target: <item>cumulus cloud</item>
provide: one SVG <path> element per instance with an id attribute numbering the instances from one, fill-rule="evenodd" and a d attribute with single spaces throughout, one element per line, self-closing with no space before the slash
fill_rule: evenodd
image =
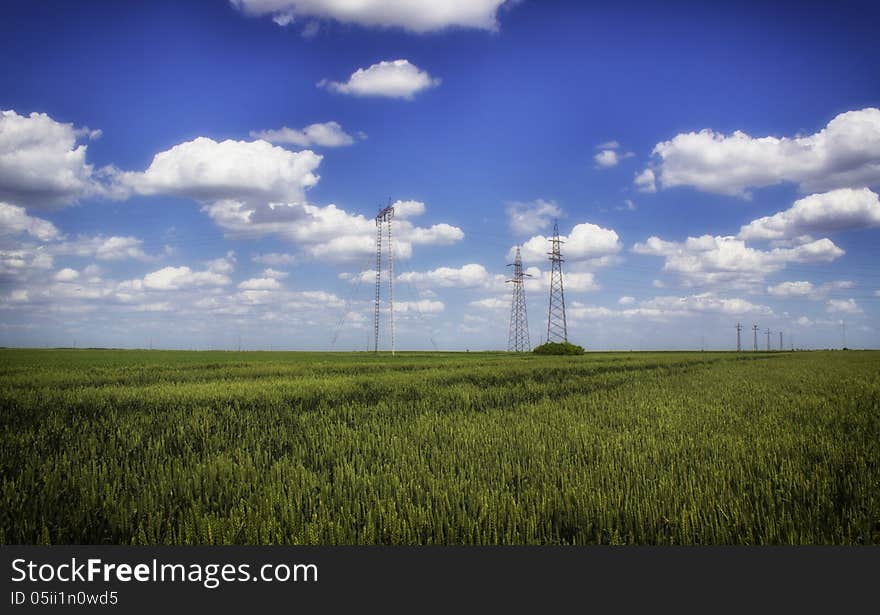
<path id="1" fill-rule="evenodd" d="M 813 232 L 823 233 L 880 226 L 880 199 L 877 194 L 867 188 L 856 189 L 842 188 L 824 193 L 810 195 L 796 201 L 791 208 L 773 215 L 757 219 L 742 227 L 739 236 L 744 239 L 767 239 L 772 240 L 796 237 Z"/>
<path id="2" fill-rule="evenodd" d="M 187 289 L 195 287 L 212 287 L 229 285 L 231 281 L 227 275 L 210 271 L 193 271 L 187 265 L 178 267 L 168 267 L 149 273 L 142 280 L 135 280 L 132 286 L 136 291 L 142 289 L 163 291 Z"/>
<path id="3" fill-rule="evenodd" d="M 518 235 L 524 235 L 548 229 L 553 220 L 563 215 L 563 211 L 555 201 L 540 199 L 527 202 L 510 202 L 505 210 L 507 215 L 510 228 L 512 232 Z"/>
<path id="4" fill-rule="evenodd" d="M 425 203 L 413 200 L 397 200 L 392 204 L 394 208 L 394 217 L 402 219 L 414 217 L 424 214 L 426 210 Z"/>
<path id="5" fill-rule="evenodd" d="M 616 166 L 622 160 L 628 158 L 633 157 L 635 153 L 629 152 L 624 152 L 618 151 L 621 145 L 616 141 L 611 141 L 600 144 L 597 148 L 601 150 L 593 157 L 597 168 L 608 168 Z"/>
<path id="6" fill-rule="evenodd" d="M 808 281 L 789 281 L 767 287 L 767 292 L 771 295 L 779 297 L 807 297 L 816 300 L 825 296 L 830 292 L 836 290 L 852 288 L 855 284 L 851 281 L 843 280 L 826 283 L 818 286 Z"/>
<path id="7" fill-rule="evenodd" d="M 183 196 L 203 201 L 224 199 L 301 201 L 305 199 L 305 190 L 318 182 L 319 178 L 315 172 L 323 157 L 309 150 L 292 152 L 262 140 L 249 142 L 228 140 L 220 142 L 204 137 L 199 137 L 191 141 L 182 143 L 155 155 L 149 167 L 143 173 L 129 172 L 120 174 L 120 181 L 138 193 L 147 195 L 164 194 Z"/>
<path id="8" fill-rule="evenodd" d="M 444 302 L 427 299 L 414 301 L 405 301 L 395 302 L 394 307 L 395 313 L 406 314 L 410 312 L 414 312 L 418 314 L 435 314 L 441 312 L 446 308 Z"/>
<path id="9" fill-rule="evenodd" d="M 653 169 L 648 168 L 636 174 L 634 181 L 634 183 L 638 191 L 646 193 L 652 193 L 656 192 L 655 175 Z"/>
<path id="10" fill-rule="evenodd" d="M 322 123 L 313 123 L 300 130 L 289 128 L 285 126 L 275 130 L 251 131 L 250 136 L 256 139 L 260 139 L 275 144 L 290 144 L 302 147 L 318 146 L 325 147 L 340 147 L 355 144 L 355 138 L 345 132 L 340 124 L 334 121 Z"/>
<path id="11" fill-rule="evenodd" d="M 654 235 L 644 242 L 635 244 L 632 251 L 639 254 L 665 257 L 663 270 L 677 274 L 686 285 L 723 284 L 732 284 L 739 287 L 750 286 L 761 283 L 767 274 L 781 270 L 789 263 L 808 263 L 831 262 L 845 253 L 829 239 L 811 241 L 792 248 L 775 248 L 771 250 L 761 250 L 747 246 L 744 241 L 735 237 L 704 235 L 700 237 L 689 237 L 683 242 L 664 241 Z"/>
<path id="12" fill-rule="evenodd" d="M 418 33 L 440 30 L 454 27 L 479 29 L 493 31 L 497 29 L 497 11 L 508 0 L 361 0 L 354 2 L 347 0 L 230 0 L 232 5 L 247 15 L 256 16 L 270 15 L 278 25 L 285 26 L 302 19 L 329 19 L 341 22 L 371 27 L 395 27 Z"/>
<path id="13" fill-rule="evenodd" d="M 286 266 L 294 264 L 297 260 L 295 255 L 284 253 L 269 253 L 265 254 L 257 254 L 252 257 L 252 261 L 269 266 Z"/>
<path id="14" fill-rule="evenodd" d="M 86 160 L 87 146 L 76 142 L 84 137 L 93 138 L 100 136 L 100 131 L 93 131 L 86 128 L 76 129 L 73 124 L 58 122 L 45 113 L 32 113 L 28 115 L 20 115 L 13 110 L 0 111 L 0 200 L 32 208 L 59 208 L 90 196 L 115 196 L 101 180 L 103 174 L 109 172 L 109 168 L 97 171 Z"/>
<path id="15" fill-rule="evenodd" d="M 791 137 L 752 137 L 739 130 L 727 136 L 709 129 L 675 135 L 671 140 L 658 143 L 653 149 L 661 187 L 690 186 L 703 191 L 730 195 L 747 196 L 749 189 L 789 182 L 797 183 L 803 192 L 825 191 L 838 188 L 874 186 L 880 184 L 880 108 L 866 108 L 842 113 L 831 120 L 825 128 L 811 135 Z"/>
<path id="16" fill-rule="evenodd" d="M 19 279 L 26 278 L 32 274 L 39 273 L 52 269 L 54 262 L 52 255 L 41 246 L 37 247 L 26 245 L 20 245 L 12 249 L 0 249 L 0 281 L 11 279 Z"/>
<path id="17" fill-rule="evenodd" d="M 829 313 L 858 314 L 863 312 L 862 308 L 858 305 L 854 299 L 851 298 L 847 299 L 829 299 L 826 305 L 826 311 Z"/>
<path id="18" fill-rule="evenodd" d="M 40 241 L 47 242 L 61 238 L 61 232 L 49 221 L 28 215 L 23 207 L 0 202 L 0 236 L 13 236 L 26 234 Z"/>
<path id="19" fill-rule="evenodd" d="M 252 278 L 239 283 L 238 288 L 242 290 L 277 290 L 281 288 L 280 283 L 273 277 L 265 277 L 263 278 Z"/>
<path id="20" fill-rule="evenodd" d="M 458 268 L 442 267 L 426 272 L 407 272 L 399 275 L 398 280 L 408 283 L 430 286 L 468 288 L 481 287 L 489 284 L 493 277 L 482 265 L 470 263 Z"/>
<path id="21" fill-rule="evenodd" d="M 365 68 L 359 68 L 353 73 L 346 82 L 329 81 L 325 78 L 316 85 L 337 93 L 362 97 L 384 97 L 411 100 L 420 92 L 438 86 L 442 80 L 430 76 L 427 72 L 415 66 L 405 59 L 400 59 L 392 61 L 382 61 Z"/>
<path id="22" fill-rule="evenodd" d="M 559 237 L 565 242 L 562 246 L 562 252 L 565 260 L 571 262 L 595 260 L 614 255 L 621 251 L 622 245 L 616 232 L 591 223 L 582 223 L 574 226 L 569 235 Z M 521 245 L 522 260 L 529 263 L 542 262 L 547 261 L 551 237 L 538 235 L 531 238 Z M 511 248 L 508 254 L 508 259 L 512 261 L 515 255 L 515 248 Z"/>
<path id="23" fill-rule="evenodd" d="M 620 309 L 614 309 L 601 306 L 590 306 L 574 300 L 566 313 L 570 320 L 576 322 L 582 320 L 636 320 L 665 321 L 681 318 L 692 318 L 696 315 L 705 314 L 716 314 L 725 316 L 772 315 L 773 311 L 769 307 L 738 298 L 722 297 L 710 292 L 684 296 L 660 296 L 639 302 L 637 306 Z M 634 302 L 627 302 L 626 305 L 633 305 Z"/>
<path id="24" fill-rule="evenodd" d="M 79 277 L 79 273 L 75 270 L 71 268 L 65 268 L 58 271 L 53 277 L 54 281 L 65 282 L 71 282 L 77 280 Z"/>
<path id="25" fill-rule="evenodd" d="M 227 199 L 205 205 L 203 209 L 212 220 L 232 236 L 255 237 L 274 234 L 297 244 L 309 256 L 336 262 L 359 260 L 375 253 L 375 221 L 360 214 L 352 214 L 331 204 L 323 207 L 304 203 L 249 203 Z M 410 258 L 413 245 L 450 245 L 462 239 L 465 235 L 459 228 L 443 223 L 422 227 L 415 226 L 407 217 L 425 209 L 423 204 L 416 206 L 414 201 L 402 207 L 406 215 L 394 218 L 393 243 L 396 258 Z M 285 258 L 262 255 L 260 262 L 270 265 L 283 265 Z"/>
<path id="26" fill-rule="evenodd" d="M 146 261 L 154 259 L 143 251 L 143 241 L 133 236 L 112 236 L 108 237 L 101 235 L 92 237 L 83 236 L 51 246 L 50 251 L 56 255 L 69 255 L 110 261 L 132 259 Z"/>

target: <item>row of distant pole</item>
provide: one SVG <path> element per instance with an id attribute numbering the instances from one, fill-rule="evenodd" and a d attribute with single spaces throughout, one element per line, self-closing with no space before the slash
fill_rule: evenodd
<path id="1" fill-rule="evenodd" d="M 743 325 L 737 321 L 736 328 L 737 335 L 736 340 L 736 348 L 737 352 L 742 352 L 741 334 L 743 330 Z M 759 326 L 755 323 L 752 327 L 753 335 L 753 351 L 758 351 L 758 336 Z M 764 332 L 766 336 L 766 350 L 768 351 L 772 350 L 771 345 L 771 331 L 768 327 Z M 784 333 L 781 329 L 778 333 L 779 337 L 779 351 L 783 350 Z"/>

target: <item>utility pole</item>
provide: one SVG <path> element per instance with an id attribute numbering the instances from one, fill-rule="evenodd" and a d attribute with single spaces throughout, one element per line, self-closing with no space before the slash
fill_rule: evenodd
<path id="1" fill-rule="evenodd" d="M 379 211 L 375 219 L 377 228 L 376 257 L 376 277 L 374 323 L 374 352 L 378 353 L 379 345 L 380 324 L 382 253 L 382 246 L 383 228 L 387 230 L 387 255 L 389 286 L 389 326 L 392 357 L 395 353 L 394 323 L 393 284 L 393 253 L 391 225 L 394 214 L 394 208 L 389 197 L 389 202 L 387 206 Z"/>
<path id="2" fill-rule="evenodd" d="M 558 223 L 554 223 L 554 234 L 551 240 L 552 248 L 549 254 L 551 265 L 547 336 L 547 342 L 560 342 L 567 343 L 567 326 L 565 310 L 564 291 L 562 268 L 563 258 L 561 254 L 561 245 L 563 241 L 559 238 Z"/>
<path id="3" fill-rule="evenodd" d="M 516 247 L 514 263 L 508 265 L 514 268 L 513 278 L 506 281 L 513 284 L 509 330 L 508 351 L 515 352 L 526 352 L 530 350 L 530 344 L 526 304 L 524 290 L 524 277 L 532 277 L 523 273 L 520 246 Z"/>
<path id="4" fill-rule="evenodd" d="M 842 343 L 842 348 L 846 348 L 847 346 L 846 331 L 846 325 L 845 321 L 841 320 Z"/>
<path id="5" fill-rule="evenodd" d="M 765 331 L 766 339 L 766 347 L 767 351 L 771 351 L 770 338 L 771 332 L 769 328 L 768 327 Z"/>
<path id="6" fill-rule="evenodd" d="M 741 323 L 737 322 L 736 326 L 737 340 L 736 348 L 737 352 L 741 352 L 741 335 L 742 327 Z"/>
<path id="7" fill-rule="evenodd" d="M 754 324 L 752 328 L 753 332 L 753 351 L 757 351 L 758 350 L 758 346 L 757 335 L 759 328 L 757 324 Z"/>
<path id="8" fill-rule="evenodd" d="M 779 333 L 779 350 L 782 351 L 783 349 L 783 331 L 780 330 Z"/>

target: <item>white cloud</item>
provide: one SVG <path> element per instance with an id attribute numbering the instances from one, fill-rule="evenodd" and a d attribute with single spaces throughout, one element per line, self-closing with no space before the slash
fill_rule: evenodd
<path id="1" fill-rule="evenodd" d="M 880 183 L 880 108 L 867 108 L 839 114 L 826 127 L 813 135 L 792 137 L 752 137 L 740 130 L 726 136 L 708 129 L 676 135 L 673 139 L 657 144 L 652 152 L 658 159 L 659 180 L 663 187 L 691 186 L 704 191 L 730 195 L 747 196 L 748 188 L 769 186 L 785 182 L 797 183 L 804 192 L 824 191 L 836 188 L 873 186 Z"/>
<path id="2" fill-rule="evenodd" d="M 753 314 L 771 314 L 772 310 L 768 307 L 752 303 L 740 298 L 723 298 L 709 292 L 684 297 L 664 296 L 641 302 L 640 306 L 644 308 L 654 308 L 668 313 L 689 312 L 703 313 L 702 312 L 730 315 Z"/>
<path id="3" fill-rule="evenodd" d="M 330 147 L 338 147 L 351 145 L 355 143 L 355 138 L 345 132 L 340 124 L 334 121 L 322 123 L 313 123 L 300 130 L 289 128 L 285 126 L 277 130 L 251 131 L 250 136 L 257 139 L 261 139 L 276 144 L 291 144 L 303 147 L 315 146 Z"/>
<path id="4" fill-rule="evenodd" d="M 294 255 L 283 253 L 268 253 L 266 254 L 257 254 L 251 257 L 253 262 L 271 266 L 285 266 L 293 264 L 297 261 Z"/>
<path id="5" fill-rule="evenodd" d="M 768 287 L 767 292 L 773 296 L 784 297 L 807 297 L 815 293 L 815 288 L 813 284 L 808 281 L 791 281 L 781 283 L 777 285 Z"/>
<path id="6" fill-rule="evenodd" d="M 270 234 L 275 234 L 295 243 L 309 256 L 335 262 L 359 261 L 375 253 L 376 226 L 374 220 L 359 214 L 351 214 L 331 204 L 324 207 L 302 203 L 248 203 L 231 200 L 222 200 L 204 206 L 203 211 L 232 236 L 257 237 Z M 412 201 L 402 207 L 406 214 L 401 218 L 394 217 L 392 234 L 395 258 L 410 258 L 413 245 L 449 245 L 462 239 L 465 235 L 459 228 L 443 223 L 425 227 L 414 226 L 406 217 L 418 210 L 424 211 L 423 203 L 417 208 Z M 262 255 L 260 263 L 281 265 L 285 259 L 277 260 L 270 255 Z"/>
<path id="7" fill-rule="evenodd" d="M 112 236 L 108 237 L 100 235 L 93 237 L 81 236 L 74 240 L 64 242 L 51 246 L 51 252 L 56 255 L 71 255 L 81 257 L 95 258 L 99 260 L 118 260 L 133 259 L 147 261 L 154 259 L 145 253 L 142 247 L 143 241 L 131 236 Z"/>
<path id="8" fill-rule="evenodd" d="M 561 248 L 564 259 L 570 262 L 595 260 L 617 254 L 622 248 L 618 235 L 614 230 L 601 227 L 591 223 L 581 223 L 574 226 L 568 236 L 559 236 L 565 242 Z M 521 253 L 524 262 L 532 263 L 547 261 L 551 245 L 549 237 L 536 235 L 521 245 Z M 508 259 L 512 261 L 515 255 L 515 248 L 511 248 L 508 254 Z M 598 262 L 600 266 L 606 263 Z"/>
<path id="9" fill-rule="evenodd" d="M 433 314 L 441 312 L 445 309 L 444 303 L 440 301 L 425 299 L 414 301 L 405 301 L 395 302 L 394 307 L 395 313 L 405 314 L 410 312 L 414 312 L 418 314 Z"/>
<path id="10" fill-rule="evenodd" d="M 430 76 L 426 71 L 420 69 L 404 58 L 392 61 L 381 61 L 365 69 L 361 67 L 352 73 L 347 82 L 329 81 L 325 79 L 318 83 L 318 87 L 323 87 L 333 92 L 363 97 L 381 97 L 398 98 L 410 100 L 419 92 L 438 86 L 442 80 Z"/>
<path id="11" fill-rule="evenodd" d="M 880 226 L 880 199 L 877 194 L 867 188 L 856 189 L 842 188 L 825 193 L 809 195 L 796 201 L 791 208 L 773 215 L 757 219 L 742 227 L 739 236 L 744 239 L 786 239 L 812 232 L 830 232 Z"/>
<path id="12" fill-rule="evenodd" d="M 49 221 L 28 215 L 23 207 L 0 202 L 0 236 L 19 235 L 25 233 L 41 241 L 51 241 L 60 238 L 61 234 L 57 228 Z"/>
<path id="13" fill-rule="evenodd" d="M 395 218 L 406 218 L 415 217 L 424 214 L 426 207 L 423 202 L 412 200 L 397 200 L 392 204 L 394 208 L 394 214 Z"/>
<path id="14" fill-rule="evenodd" d="M 497 12 L 506 0 L 359 0 L 355 2 L 348 0 L 230 0 L 231 4 L 246 14 L 254 16 L 270 15 L 277 24 L 286 26 L 300 19 L 332 19 L 340 22 L 372 27 L 398 27 L 414 32 L 421 33 L 455 27 L 480 29 L 493 31 L 497 29 Z"/>
<path id="15" fill-rule="evenodd" d="M 595 154 L 594 159 L 598 168 L 610 168 L 616 166 L 621 160 L 635 156 L 632 152 L 619 152 L 614 149 L 605 149 Z"/>
<path id="16" fill-rule="evenodd" d="M 270 268 L 266 268 L 262 273 L 262 277 L 266 278 L 270 278 L 278 280 L 287 278 L 290 274 L 287 272 L 281 271 Z"/>
<path id="17" fill-rule="evenodd" d="M 242 290 L 277 290 L 281 288 L 281 286 L 275 277 L 265 277 L 263 278 L 252 278 L 239 283 L 238 288 Z"/>
<path id="18" fill-rule="evenodd" d="M 830 282 L 817 286 L 808 281 L 790 281 L 767 287 L 767 292 L 771 295 L 781 297 L 808 297 L 815 300 L 819 299 L 825 296 L 830 292 L 834 290 L 848 289 L 855 286 L 854 282 L 845 280 Z"/>
<path id="19" fill-rule="evenodd" d="M 93 165 L 86 163 L 87 145 L 77 145 L 77 140 L 83 137 L 96 138 L 101 133 L 86 128 L 76 129 L 73 124 L 57 122 L 45 113 L 32 113 L 28 115 L 20 115 L 13 110 L 0 111 L 0 199 L 15 204 L 38 208 L 58 208 L 75 202 L 81 198 L 92 196 L 113 196 L 99 180 L 101 175 L 110 169 L 95 171 Z"/>
<path id="20" fill-rule="evenodd" d="M 604 142 L 596 146 L 596 148 L 601 150 L 612 149 L 618 149 L 620 146 L 619 142 L 615 140 L 609 140 L 611 141 Z"/>
<path id="21" fill-rule="evenodd" d="M 33 273 L 40 273 L 53 268 L 53 259 L 52 255 L 40 247 L 22 245 L 10 250 L 0 249 L 0 280 L 7 278 L 24 278 Z"/>
<path id="22" fill-rule="evenodd" d="M 230 251 L 223 257 L 203 262 L 209 272 L 221 274 L 228 274 L 233 272 L 235 267 L 236 259 L 234 252 Z"/>
<path id="23" fill-rule="evenodd" d="M 527 202 L 511 202 L 505 210 L 508 217 L 509 225 L 512 232 L 518 235 L 525 235 L 548 229 L 553 220 L 563 215 L 563 211 L 555 201 L 540 199 Z"/>
<path id="24" fill-rule="evenodd" d="M 567 312 L 570 321 L 589 320 L 634 320 L 665 321 L 681 318 L 691 318 L 700 314 L 716 314 L 725 316 L 764 315 L 773 315 L 772 310 L 766 306 L 752 303 L 744 299 L 720 297 L 713 293 L 708 292 L 687 296 L 661 296 L 639 302 L 637 307 L 629 307 L 622 309 L 615 309 L 599 306 L 590 306 L 574 300 Z M 626 305 L 633 305 L 628 301 Z"/>
<path id="25" fill-rule="evenodd" d="M 76 270 L 69 268 L 65 268 L 60 270 L 53 276 L 54 280 L 61 282 L 71 282 L 76 280 L 79 278 L 79 274 Z"/>
<path id="26" fill-rule="evenodd" d="M 851 298 L 847 299 L 829 299 L 826 305 L 826 311 L 830 313 L 858 314 L 863 312 L 862 308 L 858 305 L 854 299 Z"/>
<path id="27" fill-rule="evenodd" d="M 443 287 L 474 288 L 486 286 L 494 278 L 481 264 L 465 264 L 461 268 L 442 267 L 426 272 L 407 272 L 399 275 L 398 280 L 416 285 Z"/>
<path id="28" fill-rule="evenodd" d="M 178 290 L 199 287 L 226 286 L 232 282 L 227 275 L 208 271 L 192 271 L 187 265 L 179 267 L 167 267 L 147 274 L 142 281 L 142 288 L 150 290 Z M 133 289 L 139 290 L 141 280 L 134 280 Z"/>
<path id="29" fill-rule="evenodd" d="M 634 183 L 638 191 L 646 193 L 652 193 L 656 192 L 655 175 L 653 169 L 648 168 L 635 175 Z"/>
<path id="30" fill-rule="evenodd" d="M 469 305 L 476 308 L 487 310 L 509 310 L 511 306 L 510 299 L 505 299 L 494 297 L 474 301 L 470 301 Z"/>
<path id="31" fill-rule="evenodd" d="M 244 199 L 300 201 L 305 200 L 305 190 L 317 183 L 319 178 L 314 172 L 323 158 L 309 150 L 292 152 L 261 140 L 249 142 L 228 140 L 220 142 L 204 137 L 199 137 L 191 141 L 182 143 L 155 155 L 148 169 L 142 173 L 129 172 L 120 174 L 120 181 L 142 195 L 167 194 L 184 196 L 203 201 L 219 199 Z"/>
<path id="32" fill-rule="evenodd" d="M 843 255 L 844 251 L 828 239 L 820 239 L 791 248 L 776 248 L 765 251 L 747 246 L 743 240 L 730 236 L 716 236 L 704 235 L 700 237 L 689 237 L 683 242 L 669 242 L 653 236 L 643 243 L 633 245 L 633 252 L 645 255 L 661 256 L 665 258 L 664 271 L 678 274 L 686 285 L 719 284 L 730 284 L 739 287 L 751 286 L 761 283 L 767 274 L 783 269 L 788 263 L 807 263 L 830 262 Z"/>
<path id="33" fill-rule="evenodd" d="M 618 303 L 621 305 L 631 305 L 635 303 L 636 301 L 634 297 L 628 296 L 623 296 L 618 299 Z"/>

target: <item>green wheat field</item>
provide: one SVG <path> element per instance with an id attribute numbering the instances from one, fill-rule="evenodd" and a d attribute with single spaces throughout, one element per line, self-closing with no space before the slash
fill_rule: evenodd
<path id="1" fill-rule="evenodd" d="M 0 543 L 60 544 L 880 544 L 880 352 L 593 353 L 571 358 L 497 353 L 400 353 L 396 356 L 356 353 L 209 352 L 93 350 L 0 350 Z"/>

